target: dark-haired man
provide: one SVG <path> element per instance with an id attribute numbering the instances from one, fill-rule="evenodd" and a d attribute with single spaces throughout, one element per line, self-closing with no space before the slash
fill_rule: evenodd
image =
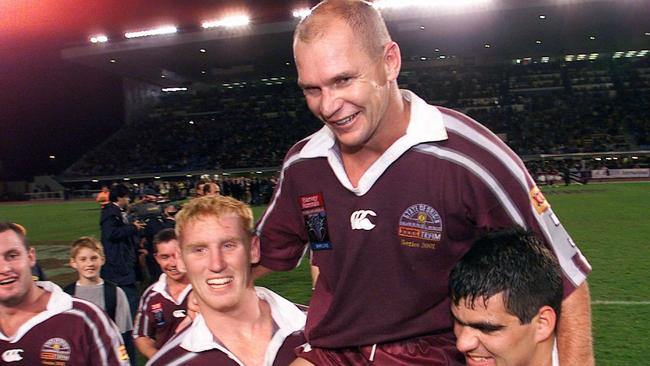
<path id="1" fill-rule="evenodd" d="M 296 26 L 293 48 L 299 83 L 311 112 L 325 124 L 321 130 L 297 143 L 288 151 L 273 201 L 258 223 L 262 253 L 258 275 L 265 270 L 290 270 L 296 267 L 309 242 L 320 272 L 310 304 L 306 328 L 309 345 L 298 356 L 319 366 L 332 364 L 453 365 L 465 363 L 455 347 L 447 282 L 449 272 L 479 235 L 493 229 L 518 225 L 535 232 L 554 251 L 563 267 L 565 290 L 563 305 L 574 316 L 562 318 L 558 339 L 561 362 L 570 365 L 593 365 L 589 294 L 585 278 L 591 269 L 556 217 L 519 158 L 497 136 L 469 117 L 445 108 L 432 106 L 410 91 L 399 89 L 397 79 L 402 65 L 399 45 L 392 40 L 381 16 L 371 3 L 349 0 L 322 1 Z"/>
<path id="2" fill-rule="evenodd" d="M 70 366 L 83 366 L 92 364 L 129 366 L 129 359 L 119 332 L 116 326 L 100 308 L 90 302 L 72 297 L 64 292 L 56 285 L 50 282 L 36 282 L 32 280 L 31 267 L 36 263 L 35 250 L 29 247 L 19 226 L 9 223 L 0 223 L 0 364 L 22 366 L 64 364 Z"/>
<path id="3" fill-rule="evenodd" d="M 563 292 L 561 270 L 556 258 L 531 234 L 519 229 L 513 229 L 490 233 L 477 241 L 452 270 L 449 281 L 452 303 L 451 310 L 453 315 L 457 349 L 463 353 L 469 366 L 487 365 L 500 366 L 557 366 L 558 362 L 555 351 L 555 329 L 560 317 Z"/>
<path id="4" fill-rule="evenodd" d="M 191 287 L 188 277 L 179 268 L 179 259 L 180 249 L 174 228 L 167 228 L 157 233 L 153 240 L 155 250 L 154 257 L 163 272 L 157 281 L 144 291 L 140 301 L 137 314 L 135 318 L 133 335 L 136 347 L 145 357 L 150 358 L 159 350 L 166 341 L 174 335 L 177 327 L 187 316 L 187 302 Z"/>
<path id="5" fill-rule="evenodd" d="M 109 203 L 102 209 L 100 218 L 101 236 L 101 241 L 105 251 L 106 262 L 101 271 L 101 277 L 114 283 L 123 289 L 128 298 L 132 317 L 135 314 L 139 298 L 136 283 L 136 273 L 138 242 L 136 234 L 145 227 L 140 221 L 129 223 L 127 216 L 126 209 L 130 201 L 130 191 L 124 184 L 118 184 L 111 188 L 109 196 Z"/>

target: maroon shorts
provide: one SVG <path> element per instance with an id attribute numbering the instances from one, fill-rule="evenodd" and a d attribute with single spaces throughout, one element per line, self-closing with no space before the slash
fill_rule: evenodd
<path id="1" fill-rule="evenodd" d="M 412 338 L 400 341 L 367 346 L 335 349 L 329 349 L 304 346 L 297 348 L 296 352 L 297 356 L 308 361 L 317 366 L 355 366 L 359 365 L 388 366 L 415 366 L 419 365 L 436 366 L 457 366 L 465 365 L 465 357 L 455 348 L 455 339 L 452 334 L 442 335 L 438 334 Z"/>

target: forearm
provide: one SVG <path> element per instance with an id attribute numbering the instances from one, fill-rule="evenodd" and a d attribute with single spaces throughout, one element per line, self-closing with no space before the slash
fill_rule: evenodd
<path id="1" fill-rule="evenodd" d="M 146 358 L 150 359 L 158 350 L 154 345 L 154 340 L 150 338 L 142 336 L 142 337 L 135 338 L 134 342 L 139 352 L 143 354 Z"/>
<path id="2" fill-rule="evenodd" d="M 568 297 L 563 300 L 558 330 L 558 344 L 560 365 L 565 366 L 570 366 L 574 365 L 583 366 L 591 366 L 595 364 L 594 358 L 591 321 L 591 303 L 588 285 L 586 281 L 575 290 Z"/>

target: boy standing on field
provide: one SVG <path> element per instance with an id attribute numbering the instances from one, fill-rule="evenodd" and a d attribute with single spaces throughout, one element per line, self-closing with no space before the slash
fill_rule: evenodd
<path id="1" fill-rule="evenodd" d="M 83 236 L 74 241 L 71 248 L 70 259 L 70 265 L 78 272 L 78 279 L 75 283 L 71 283 L 64 287 L 64 291 L 73 296 L 90 301 L 104 310 L 117 325 L 124 340 L 130 359 L 135 360 L 135 349 L 131 340 L 131 332 L 133 328 L 133 323 L 126 295 L 122 289 L 110 281 L 104 281 L 100 276 L 100 271 L 105 261 L 103 246 L 96 238 Z"/>

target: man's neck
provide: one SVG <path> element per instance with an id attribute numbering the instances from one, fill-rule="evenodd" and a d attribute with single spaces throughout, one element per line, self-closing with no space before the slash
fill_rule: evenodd
<path id="1" fill-rule="evenodd" d="M 167 283 L 166 284 L 166 289 L 169 294 L 174 300 L 178 301 L 180 295 L 185 289 L 189 284 L 189 280 L 186 275 L 179 281 L 175 280 L 168 276 L 166 278 Z"/>
<path id="2" fill-rule="evenodd" d="M 246 365 L 259 365 L 263 363 L 266 350 L 273 334 L 273 321 L 269 304 L 257 297 L 255 290 L 251 288 L 246 295 L 244 299 L 235 310 L 227 312 L 205 312 L 202 308 L 201 312 L 211 332 L 229 351 L 233 353 Z"/>
<path id="3" fill-rule="evenodd" d="M 78 285 L 83 286 L 88 286 L 99 285 L 103 283 L 104 281 L 98 276 L 94 278 L 89 278 L 80 276 L 78 281 L 77 282 Z"/>
<path id="4" fill-rule="evenodd" d="M 553 353 L 554 337 L 550 337 L 550 338 L 543 342 L 538 344 L 529 363 L 530 365 L 551 366 L 553 365 L 552 358 Z"/>
<path id="5" fill-rule="evenodd" d="M 10 337 L 14 335 L 23 324 L 33 317 L 47 309 L 47 305 L 52 294 L 33 284 L 33 285 L 20 303 L 13 305 L 8 305 L 0 304 L 0 331 L 6 336 Z"/>

